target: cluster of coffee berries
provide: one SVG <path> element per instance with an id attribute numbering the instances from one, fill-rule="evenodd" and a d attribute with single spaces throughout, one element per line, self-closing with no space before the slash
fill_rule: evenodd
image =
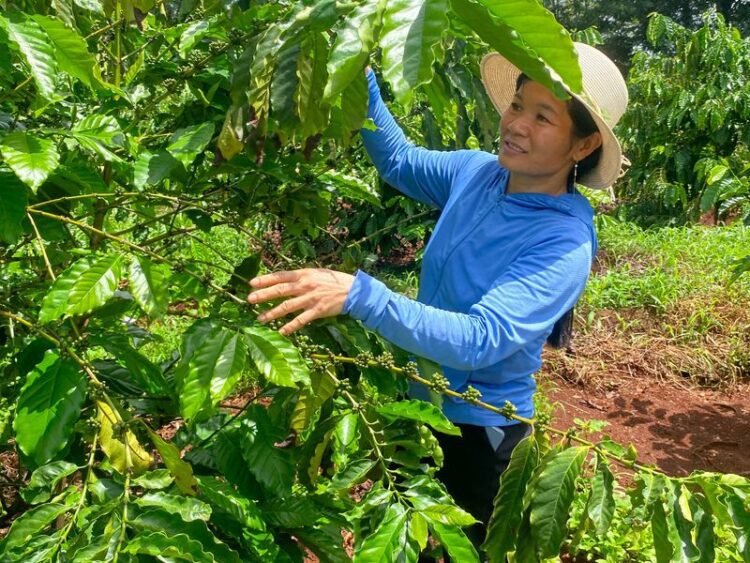
<path id="1" fill-rule="evenodd" d="M 210 44 L 209 49 L 211 53 L 215 55 L 221 52 L 227 47 L 227 43 L 223 41 L 215 41 Z"/>
<path id="2" fill-rule="evenodd" d="M 384 352 L 378 356 L 376 360 L 381 366 L 387 369 L 391 370 L 395 368 L 396 366 L 395 360 L 393 356 L 390 352 Z"/>
<path id="3" fill-rule="evenodd" d="M 441 393 L 448 389 L 450 385 L 450 381 L 441 373 L 435 373 L 431 379 L 431 387 L 435 392 Z"/>
<path id="4" fill-rule="evenodd" d="M 354 359 L 354 363 L 357 367 L 361 368 L 365 368 L 370 367 L 371 362 L 374 362 L 375 360 L 371 352 L 364 352 L 357 355 Z"/>
<path id="5" fill-rule="evenodd" d="M 543 431 L 544 429 L 548 428 L 551 422 L 551 415 L 547 413 L 538 413 L 535 418 L 534 425 L 538 430 Z"/>
<path id="6" fill-rule="evenodd" d="M 462 398 L 467 402 L 473 404 L 477 404 L 481 400 L 482 394 L 475 388 L 469 385 L 466 391 L 462 394 Z"/>
<path id="7" fill-rule="evenodd" d="M 409 361 L 401 368 L 403 374 L 407 377 L 412 378 L 417 378 L 420 374 L 419 369 L 417 363 L 413 361 Z"/>
<path id="8" fill-rule="evenodd" d="M 501 413 L 506 419 L 511 420 L 517 412 L 517 407 L 511 402 L 506 400 L 502 408 L 501 409 Z"/>

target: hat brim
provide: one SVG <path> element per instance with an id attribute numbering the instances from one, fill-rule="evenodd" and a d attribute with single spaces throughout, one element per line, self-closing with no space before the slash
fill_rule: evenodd
<path id="1" fill-rule="evenodd" d="M 568 92 L 586 107 L 597 125 L 602 138 L 602 154 L 596 167 L 588 172 L 579 176 L 578 182 L 587 187 L 595 189 L 605 189 L 613 185 L 620 175 L 622 164 L 622 150 L 619 142 L 611 129 L 604 120 L 585 98 L 573 93 Z M 498 112 L 502 115 L 509 106 L 516 91 L 516 81 L 521 72 L 517 67 L 500 54 L 496 53 L 489 53 L 483 58 L 480 65 L 481 77 L 487 93 Z"/>

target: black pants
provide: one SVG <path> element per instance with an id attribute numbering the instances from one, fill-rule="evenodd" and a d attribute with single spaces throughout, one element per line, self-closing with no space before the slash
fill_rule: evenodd
<path id="1" fill-rule="evenodd" d="M 502 427 L 504 437 L 494 450 L 485 427 L 463 424 L 458 424 L 463 436 L 453 436 L 442 434 L 436 434 L 444 453 L 444 464 L 437 474 L 438 479 L 443 483 L 458 505 L 473 515 L 480 522 L 465 530 L 469 538 L 477 548 L 483 543 L 486 533 L 486 527 L 492 513 L 494 498 L 498 492 L 500 475 L 508 466 L 513 449 L 522 439 L 531 433 L 531 427 L 523 423 Z"/>

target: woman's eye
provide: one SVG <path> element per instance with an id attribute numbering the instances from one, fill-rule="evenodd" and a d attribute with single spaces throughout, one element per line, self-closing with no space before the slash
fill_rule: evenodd
<path id="1" fill-rule="evenodd" d="M 546 123 L 550 123 L 550 122 L 544 115 L 540 114 L 536 117 L 541 121 Z"/>
<path id="2" fill-rule="evenodd" d="M 511 109 L 515 111 L 520 111 L 521 109 L 521 105 L 515 102 L 512 102 L 510 105 Z"/>

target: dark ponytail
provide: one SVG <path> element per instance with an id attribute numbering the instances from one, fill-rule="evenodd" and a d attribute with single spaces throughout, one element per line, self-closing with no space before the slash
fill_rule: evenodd
<path id="1" fill-rule="evenodd" d="M 547 339 L 548 344 L 555 348 L 561 349 L 565 349 L 570 346 L 572 339 L 574 312 L 574 308 L 570 308 L 561 318 L 556 321 L 550 334 Z"/>

